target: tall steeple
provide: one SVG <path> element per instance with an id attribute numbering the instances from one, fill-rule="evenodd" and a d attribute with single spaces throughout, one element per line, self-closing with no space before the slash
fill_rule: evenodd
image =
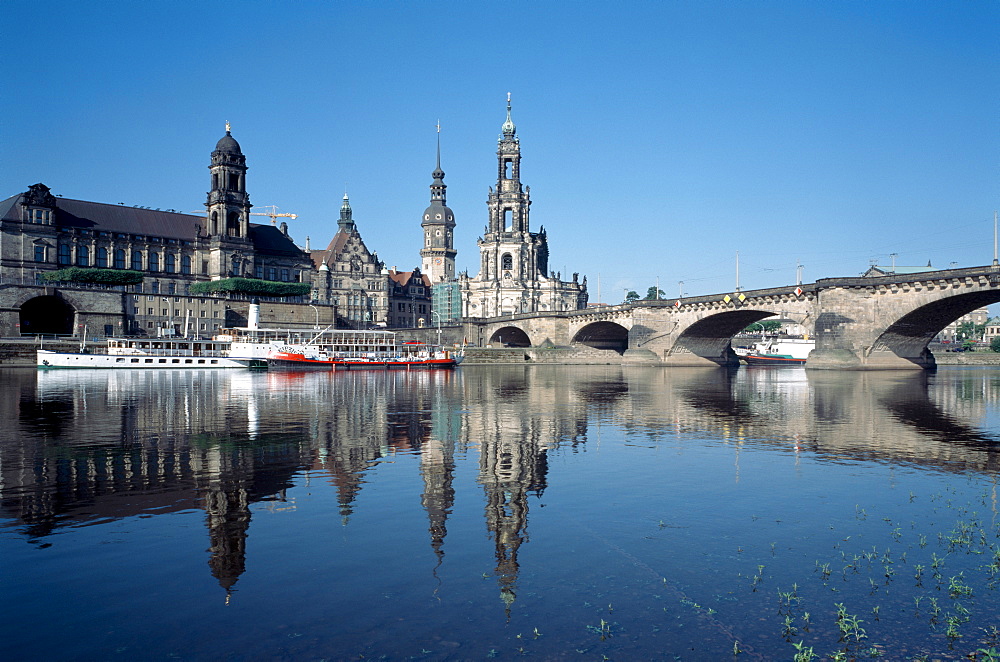
<path id="1" fill-rule="evenodd" d="M 524 192 L 520 180 L 520 163 L 521 157 L 519 141 L 516 135 L 516 128 L 511 118 L 511 100 L 508 92 L 507 99 L 507 117 L 501 128 L 502 134 L 498 141 L 498 179 L 496 191 L 491 193 L 488 203 L 490 210 L 490 218 L 488 229 L 489 233 L 518 232 L 529 232 L 530 189 Z"/>
<path id="2" fill-rule="evenodd" d="M 226 134 L 220 139 L 211 155 L 211 187 L 206 204 L 208 216 L 208 233 L 213 236 L 220 236 L 230 239 L 247 239 L 249 228 L 250 199 L 246 189 L 246 159 L 237 141 L 232 137 L 230 123 L 226 121 Z"/>
<path id="3" fill-rule="evenodd" d="M 430 186 L 430 206 L 425 210 L 421 224 L 424 231 L 424 247 L 420 252 L 422 263 L 421 271 L 434 283 L 453 280 L 455 276 L 455 255 L 453 231 L 455 226 L 454 214 L 446 203 L 446 185 L 444 181 L 445 172 L 441 169 L 440 121 L 437 125 L 437 141 L 436 166 L 432 174 L 433 181 Z"/>

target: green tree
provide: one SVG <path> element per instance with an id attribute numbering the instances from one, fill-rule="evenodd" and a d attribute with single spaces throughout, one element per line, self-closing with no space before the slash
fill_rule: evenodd
<path id="1" fill-rule="evenodd" d="M 990 347 L 993 352 L 1000 352 L 1000 336 L 996 336 L 991 339 L 990 343 Z"/>
<path id="2" fill-rule="evenodd" d="M 628 304 L 632 304 L 640 298 L 638 293 L 634 291 L 628 291 L 625 297 L 624 303 Z"/>
<path id="3" fill-rule="evenodd" d="M 659 289 L 655 286 L 652 286 L 648 288 L 647 294 L 644 298 L 644 300 L 651 300 L 662 299 L 666 297 L 664 291 Z"/>
<path id="4" fill-rule="evenodd" d="M 782 323 L 776 320 L 766 320 L 752 323 L 743 330 L 743 333 L 751 334 L 754 333 L 776 333 L 781 329 Z"/>

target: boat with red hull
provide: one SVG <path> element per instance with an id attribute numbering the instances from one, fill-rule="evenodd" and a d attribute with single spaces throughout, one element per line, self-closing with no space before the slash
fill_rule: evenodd
<path id="1" fill-rule="evenodd" d="M 268 369 L 305 370 L 365 370 L 380 369 L 384 370 L 397 369 L 445 369 L 457 367 L 462 359 L 447 351 L 442 351 L 426 356 L 415 355 L 390 358 L 345 358 L 314 356 L 288 352 L 278 352 L 267 359 Z"/>

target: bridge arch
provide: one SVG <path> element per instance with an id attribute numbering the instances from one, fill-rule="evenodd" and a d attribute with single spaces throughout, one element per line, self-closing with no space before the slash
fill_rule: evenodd
<path id="1" fill-rule="evenodd" d="M 571 344 L 580 344 L 600 350 L 610 350 L 622 354 L 628 349 L 628 342 L 629 330 L 623 326 L 614 322 L 606 321 L 598 321 L 586 325 L 577 331 L 571 340 Z"/>
<path id="2" fill-rule="evenodd" d="M 73 333 L 75 309 L 68 302 L 61 297 L 52 295 L 44 295 L 31 298 L 22 303 L 19 310 L 19 327 L 22 334 L 49 334 L 68 335 Z"/>
<path id="3" fill-rule="evenodd" d="M 936 300 L 918 307 L 904 314 L 886 328 L 874 342 L 871 351 L 890 351 L 901 357 L 926 357 L 928 343 L 948 325 L 972 311 L 1000 302 L 1000 291 L 994 290 L 959 294 Z"/>
<path id="4" fill-rule="evenodd" d="M 698 356 L 710 359 L 723 365 L 737 365 L 739 361 L 731 347 L 732 340 L 735 335 L 753 323 L 773 316 L 779 313 L 764 310 L 740 309 L 721 312 L 703 317 L 685 328 L 677 338 L 673 351 L 689 352 Z"/>
<path id="5" fill-rule="evenodd" d="M 526 332 L 515 326 L 504 326 L 493 333 L 489 338 L 488 343 L 492 345 L 497 345 L 509 347 L 528 347 L 532 346 L 532 342 Z"/>

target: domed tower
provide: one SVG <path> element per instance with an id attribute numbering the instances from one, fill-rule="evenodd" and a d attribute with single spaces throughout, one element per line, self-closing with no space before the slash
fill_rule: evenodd
<path id="1" fill-rule="evenodd" d="M 250 204 L 249 196 L 246 191 L 246 160 L 237 141 L 231 135 L 229 122 L 226 122 L 226 135 L 220 139 L 211 155 L 211 187 L 206 204 L 208 216 L 208 233 L 212 236 L 220 236 L 230 239 L 248 240 Z"/>
<path id="2" fill-rule="evenodd" d="M 424 231 L 424 247 L 420 252 L 422 260 L 421 271 L 435 283 L 455 280 L 455 257 L 457 252 L 454 248 L 453 232 L 455 225 L 454 214 L 446 204 L 446 185 L 443 181 L 445 174 L 441 168 L 440 153 L 440 123 L 438 127 L 436 167 L 432 174 L 433 181 L 430 187 L 430 206 L 425 209 L 421 225 Z"/>

